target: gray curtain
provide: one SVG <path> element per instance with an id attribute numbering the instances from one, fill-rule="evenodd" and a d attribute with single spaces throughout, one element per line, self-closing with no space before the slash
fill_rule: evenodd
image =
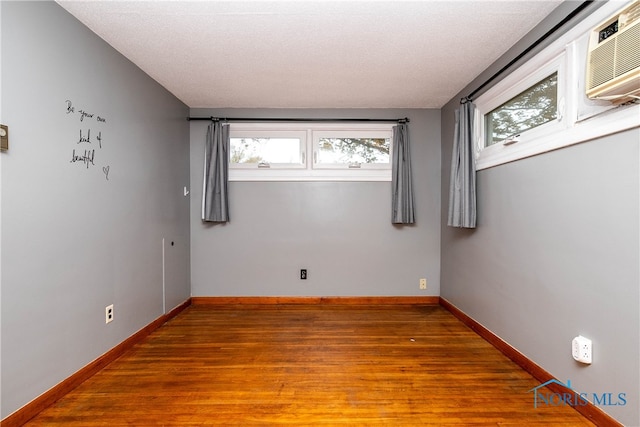
<path id="1" fill-rule="evenodd" d="M 216 120 L 208 127 L 205 145 L 204 180 L 203 187 L 202 220 L 212 222 L 225 222 L 229 221 L 228 193 L 228 173 L 229 151 L 230 142 L 229 135 L 229 124 L 223 124 Z"/>
<path id="2" fill-rule="evenodd" d="M 476 228 L 476 179 L 474 141 L 474 121 L 475 105 L 470 101 L 462 104 L 455 114 L 455 125 L 451 169 L 449 200 L 448 225 L 453 227 Z"/>
<path id="3" fill-rule="evenodd" d="M 414 213 L 414 202 L 412 184 L 412 179 L 408 130 L 407 124 L 401 123 L 393 127 L 393 138 L 392 179 L 392 223 L 397 224 L 412 224 L 415 222 Z"/>

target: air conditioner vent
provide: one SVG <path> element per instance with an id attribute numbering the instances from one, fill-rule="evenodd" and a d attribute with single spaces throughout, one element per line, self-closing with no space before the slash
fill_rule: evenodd
<path id="1" fill-rule="evenodd" d="M 616 59 L 616 77 L 640 67 L 640 25 L 635 24 L 626 31 L 620 33 L 617 40 L 619 48 Z"/>
<path id="2" fill-rule="evenodd" d="M 628 26 L 640 21 L 640 3 L 636 1 L 636 3 L 630 6 L 625 12 L 621 14 L 620 19 L 621 20 L 620 27 L 621 30 Z"/>
<path id="3" fill-rule="evenodd" d="M 615 43 L 604 43 L 592 51 L 589 60 L 589 66 L 591 70 L 588 88 L 591 89 L 611 80 L 616 77 L 614 60 L 616 47 Z"/>
<path id="4" fill-rule="evenodd" d="M 635 0 L 619 13 L 611 17 L 593 29 L 590 36 L 587 66 L 586 93 L 589 98 L 606 99 L 616 102 L 625 102 L 640 94 L 640 0 Z"/>

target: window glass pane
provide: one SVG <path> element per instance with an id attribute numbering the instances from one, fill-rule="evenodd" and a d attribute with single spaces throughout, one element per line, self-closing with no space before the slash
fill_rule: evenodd
<path id="1" fill-rule="evenodd" d="M 246 164 L 271 163 L 275 164 L 290 163 L 301 163 L 301 140 L 298 138 L 274 138 L 266 137 L 262 138 L 252 137 L 244 138 L 230 138 L 231 164 Z"/>
<path id="2" fill-rule="evenodd" d="M 557 119 L 557 72 L 556 72 L 511 99 L 485 116 L 485 125 L 487 146 L 499 142 L 528 130 Z"/>
<path id="3" fill-rule="evenodd" d="M 390 138 L 320 138 L 318 141 L 318 163 L 343 164 L 382 164 L 389 163 L 389 158 Z"/>

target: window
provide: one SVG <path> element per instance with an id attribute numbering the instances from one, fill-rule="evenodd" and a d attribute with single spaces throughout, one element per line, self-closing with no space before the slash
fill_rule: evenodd
<path id="1" fill-rule="evenodd" d="M 335 169 L 354 168 L 373 168 L 390 169 L 391 136 L 389 130 L 383 131 L 378 131 L 367 129 L 357 131 L 326 131 L 318 130 L 313 132 L 314 138 L 314 168 L 331 168 Z"/>
<path id="2" fill-rule="evenodd" d="M 316 180 L 391 181 L 391 154 L 392 124 L 361 123 L 345 124 L 310 123 L 233 123 L 230 128 L 230 168 L 229 179 L 237 181 L 259 180 L 270 181 L 295 180 L 309 181 Z"/>
<path id="3" fill-rule="evenodd" d="M 565 103 L 566 53 L 557 51 L 555 56 L 548 58 L 546 62 L 541 64 L 536 62 L 527 63 L 494 86 L 475 101 L 480 117 L 476 117 L 476 133 L 479 137 L 477 150 L 478 154 L 476 165 L 478 170 L 487 167 L 522 158 L 523 149 L 535 150 L 538 142 L 562 131 L 565 124 L 564 115 Z"/>
<path id="4" fill-rule="evenodd" d="M 247 131 L 238 136 L 230 138 L 230 167 L 236 168 L 304 168 L 305 147 L 304 143 L 306 136 L 305 132 L 284 132 L 262 131 Z"/>
<path id="5" fill-rule="evenodd" d="M 558 71 L 527 89 L 492 111 L 485 115 L 485 138 L 487 146 L 519 136 L 521 133 L 557 119 L 557 103 L 558 99 L 557 84 Z"/>
<path id="6" fill-rule="evenodd" d="M 480 170 L 582 142 L 625 130 L 639 127 L 637 118 L 640 113 L 640 104 L 615 106 L 608 102 L 588 99 L 585 94 L 586 62 L 589 35 L 591 30 L 602 21 L 621 9 L 620 3 L 610 2 L 603 5 L 532 58 L 504 78 L 475 100 L 476 108 L 475 133 L 478 139 L 476 169 Z"/>

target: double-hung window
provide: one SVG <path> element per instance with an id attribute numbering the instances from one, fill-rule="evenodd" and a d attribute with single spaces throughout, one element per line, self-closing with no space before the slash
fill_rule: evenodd
<path id="1" fill-rule="evenodd" d="M 230 129 L 230 180 L 241 181 L 284 181 L 288 180 L 307 181 L 331 180 L 340 181 L 391 181 L 392 124 L 376 123 L 352 123 L 348 124 L 312 123 L 232 123 Z"/>

